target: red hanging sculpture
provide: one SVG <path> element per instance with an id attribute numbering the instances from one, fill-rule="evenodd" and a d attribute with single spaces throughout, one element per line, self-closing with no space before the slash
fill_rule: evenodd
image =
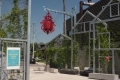
<path id="1" fill-rule="evenodd" d="M 39 23 L 42 24 L 41 28 L 44 32 L 48 34 L 53 32 L 54 30 L 54 26 L 56 26 L 53 21 L 52 18 L 51 14 L 49 12 L 45 15 L 47 16 L 44 16 L 44 20 L 41 20 L 43 21 Z"/>

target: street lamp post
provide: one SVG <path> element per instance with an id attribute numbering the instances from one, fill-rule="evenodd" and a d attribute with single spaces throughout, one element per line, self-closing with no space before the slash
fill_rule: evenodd
<path id="1" fill-rule="evenodd" d="M 28 22 L 27 35 L 27 51 L 26 55 L 27 59 L 26 62 L 26 73 L 25 80 L 30 80 L 30 67 L 29 63 L 30 57 L 30 31 L 31 17 L 31 0 L 28 0 Z"/>

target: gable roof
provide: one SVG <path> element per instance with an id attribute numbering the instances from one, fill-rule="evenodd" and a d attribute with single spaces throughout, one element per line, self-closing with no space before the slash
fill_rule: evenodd
<path id="1" fill-rule="evenodd" d="M 92 13 L 92 15 L 96 16 L 95 17 L 99 14 L 102 9 L 102 6 L 104 6 L 111 0 L 101 0 L 97 2 L 93 5 L 83 10 L 84 14 L 83 15 L 87 12 L 85 11 L 88 11 Z M 82 21 L 91 21 L 95 18 L 94 17 L 88 14 L 87 13 Z M 67 30 L 69 30 L 72 28 L 70 26 L 72 25 L 68 23 L 71 23 L 71 18 L 67 19 L 66 22 Z M 77 20 L 76 18 L 77 23 L 81 17 L 80 18 L 80 13 L 77 13 L 76 16 Z M 108 14 L 108 13 L 106 13 L 105 15 L 107 18 Z M 102 18 L 98 18 L 101 20 L 102 20 Z M 104 16 L 103 18 L 105 18 Z M 69 26 L 69 29 L 68 28 Z"/>
<path id="2" fill-rule="evenodd" d="M 57 36 L 47 43 L 45 44 L 48 45 L 52 42 L 58 38 L 63 37 L 69 39 L 67 40 L 71 40 L 71 38 L 63 34 L 58 34 Z"/>
<path id="3" fill-rule="evenodd" d="M 82 19 L 86 18 L 87 15 L 87 22 L 88 21 L 91 21 L 95 18 L 97 17 L 89 11 L 87 10 L 83 15 L 78 21 L 77 23 L 79 23 Z M 98 21 L 101 21 L 101 19 L 97 18 Z M 103 23 L 104 25 L 108 25 L 104 22 Z M 78 25 L 76 24 L 73 29 Z M 92 17 L 90 18 L 88 18 L 88 17 Z M 84 20 L 82 21 L 83 23 L 84 21 Z M 85 21 L 86 21 L 86 20 L 85 20 Z"/>

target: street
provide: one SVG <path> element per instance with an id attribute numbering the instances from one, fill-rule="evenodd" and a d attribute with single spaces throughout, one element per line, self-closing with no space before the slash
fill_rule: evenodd
<path id="1" fill-rule="evenodd" d="M 38 65 L 40 64 L 30 64 L 30 80 L 95 80 L 93 79 L 88 79 L 88 77 L 78 76 L 80 75 L 71 75 L 65 74 L 55 73 L 51 73 L 43 71 L 36 71 L 40 66 L 44 66 L 42 64 Z"/>

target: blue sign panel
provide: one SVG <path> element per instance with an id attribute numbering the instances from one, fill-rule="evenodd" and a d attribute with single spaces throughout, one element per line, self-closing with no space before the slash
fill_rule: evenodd
<path id="1" fill-rule="evenodd" d="M 8 50 L 8 66 L 19 66 L 19 50 Z"/>
<path id="2" fill-rule="evenodd" d="M 7 69 L 19 69 L 20 67 L 20 48 L 7 48 Z"/>

